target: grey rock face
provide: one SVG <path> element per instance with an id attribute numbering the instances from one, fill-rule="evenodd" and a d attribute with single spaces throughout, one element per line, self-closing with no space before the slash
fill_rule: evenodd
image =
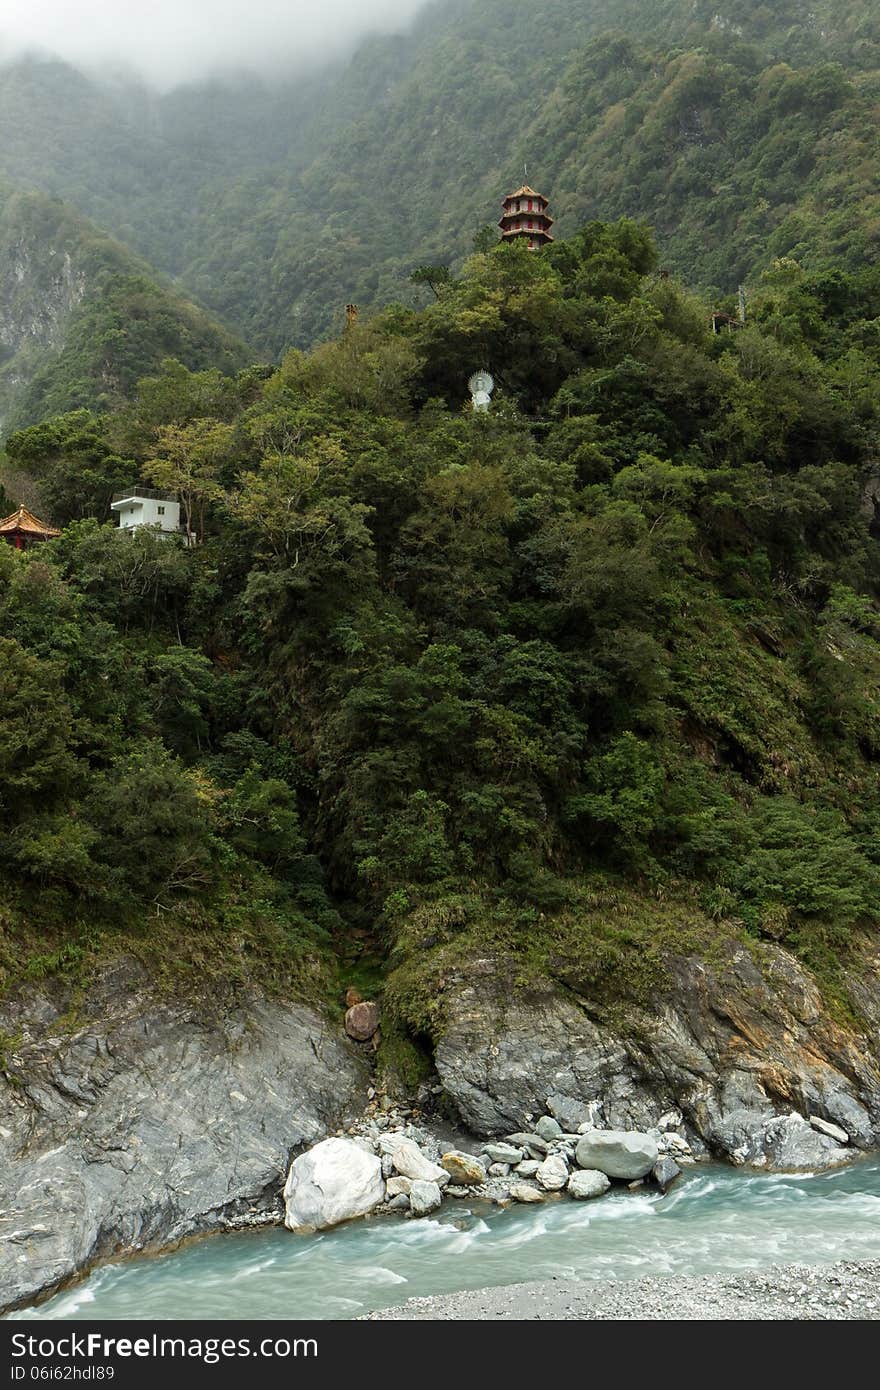
<path id="1" fill-rule="evenodd" d="M 792 1112 L 820 1115 L 845 1132 L 854 1148 L 880 1147 L 880 953 L 874 948 L 853 964 L 846 982 L 865 1027 L 863 1035 L 843 1028 L 829 1017 L 813 977 L 787 951 L 769 943 L 750 950 L 734 940 L 719 944 L 717 960 L 672 955 L 666 963 L 666 986 L 649 1008 L 631 1007 L 608 1018 L 545 980 L 532 981 L 528 995 L 517 995 L 503 960 L 480 958 L 447 981 L 443 1001 L 445 1027 L 435 1055 L 441 1080 L 468 1127 L 485 1136 L 532 1128 L 532 1117 L 547 1109 L 566 1131 L 585 1125 L 621 1130 L 681 1128 L 692 1153 L 772 1166 L 793 1157 L 772 1125 Z M 809 1149 L 819 1167 L 841 1162 L 836 1137 L 826 1133 Z"/>
<path id="2" fill-rule="evenodd" d="M 441 1206 L 442 1198 L 441 1190 L 434 1181 L 415 1180 L 412 1185 L 409 1195 L 410 1208 L 414 1216 L 426 1216 Z"/>
<path id="3" fill-rule="evenodd" d="M 590 1106 L 568 1095 L 553 1094 L 547 1098 L 547 1107 L 563 1132 L 571 1132 L 579 1130 L 582 1125 L 592 1125 L 592 1116 Z"/>
<path id="4" fill-rule="evenodd" d="M 9 1077 L 0 1077 L 0 1206 L 16 1217 L 0 1230 L 0 1305 L 9 1307 L 49 1288 L 99 1257 L 160 1246 L 258 1211 L 274 1211 L 292 1154 L 348 1121 L 362 1106 L 368 1077 L 354 1051 L 318 1013 L 302 1005 L 254 1000 L 209 1023 L 186 1009 L 156 1003 L 147 992 L 142 971 L 129 963 L 107 972 L 89 993 L 88 1016 L 72 1035 L 63 1032 L 66 997 L 38 990 L 1 1006 L 0 1029 L 18 1041 L 7 1062 Z"/>
<path id="5" fill-rule="evenodd" d="M 808 1116 L 809 1124 L 816 1130 L 844 1145 L 849 1143 L 849 1136 L 846 1131 L 839 1126 L 813 1115 Z"/>
<path id="6" fill-rule="evenodd" d="M 596 1170 L 579 1169 L 571 1173 L 567 1185 L 567 1191 L 572 1198 L 580 1200 L 588 1200 L 602 1195 L 609 1190 L 611 1184 L 609 1178 L 603 1173 Z"/>
<path id="7" fill-rule="evenodd" d="M 734 1161 L 756 1167 L 769 1167 L 784 1171 L 809 1171 L 837 1166 L 847 1163 L 853 1154 L 835 1139 L 817 1130 L 803 1117 L 794 1113 L 765 1122 L 758 1134 L 749 1134 L 733 1154 Z"/>
<path id="8" fill-rule="evenodd" d="M 576 1160 L 580 1168 L 597 1170 L 612 1178 L 633 1180 L 641 1178 L 651 1171 L 658 1158 L 657 1143 L 646 1134 L 634 1132 L 606 1131 L 595 1131 L 583 1136 L 577 1145 Z"/>

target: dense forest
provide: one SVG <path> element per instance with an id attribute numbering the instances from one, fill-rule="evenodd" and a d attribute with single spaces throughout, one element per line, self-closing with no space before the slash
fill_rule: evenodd
<path id="1" fill-rule="evenodd" d="M 156 277 L 142 261 L 59 200 L 35 193 L 16 193 L 0 188 L 0 432 L 81 406 L 107 410 L 129 399 L 138 381 L 171 354 L 191 369 L 218 367 L 231 372 L 249 359 L 241 344 L 209 316 Z"/>
<path id="2" fill-rule="evenodd" d="M 561 235 L 572 235 L 591 218 L 644 217 L 656 228 L 662 265 L 720 297 L 785 255 L 817 269 L 830 257 L 850 271 L 877 252 L 879 200 L 876 145 L 880 72 L 880 20 L 863 1 L 734 0 L 722 10 L 706 0 L 555 0 L 552 19 L 528 0 L 443 0 L 427 7 L 409 33 L 365 42 L 349 62 L 273 84 L 254 79 L 181 88 L 161 97 L 131 81 L 99 82 L 59 63 L 27 59 L 6 70 L 0 89 L 0 172 L 14 185 L 62 197 L 156 266 L 264 357 L 274 359 L 290 345 L 306 347 L 339 327 L 343 304 L 414 303 L 411 270 L 425 262 L 449 263 L 457 273 L 481 229 L 497 220 L 501 196 L 519 183 L 526 162 L 530 180 L 550 196 Z"/>
<path id="3" fill-rule="evenodd" d="M 852 940 L 876 924 L 880 899 L 880 630 L 876 533 L 880 269 L 775 259 L 754 283 L 747 326 L 713 334 L 706 303 L 665 273 L 645 224 L 594 222 L 536 255 L 518 244 L 477 251 L 422 309 L 393 305 L 280 364 L 227 375 L 166 360 L 117 410 L 68 412 L 10 435 L 9 461 L 39 487 L 63 536 L 23 554 L 0 546 L 0 875 L 0 961 L 6 982 L 61 971 L 78 977 L 114 951 L 134 951 L 179 981 L 273 982 L 332 993 L 337 969 L 386 972 L 386 1009 L 413 1038 L 430 1033 L 436 985 L 451 965 L 493 946 L 577 989 L 611 997 L 647 990 L 669 945 L 711 946 L 722 934 L 783 942 L 816 969 L 830 998 L 848 1008 L 839 970 Z M 201 539 L 196 547 L 146 531 L 127 536 L 104 522 L 112 490 L 133 478 L 180 493 Z M 465 388 L 470 371 L 487 363 L 498 382 L 491 411 L 474 414 Z"/>

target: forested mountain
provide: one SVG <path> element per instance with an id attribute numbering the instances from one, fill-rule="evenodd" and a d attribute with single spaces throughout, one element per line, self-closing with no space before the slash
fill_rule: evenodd
<path id="1" fill-rule="evenodd" d="M 845 981 L 849 951 L 877 926 L 880 897 L 878 545 L 871 531 L 877 483 L 880 273 L 777 266 L 762 281 L 747 328 L 712 335 L 703 303 L 657 272 L 658 255 L 644 227 L 596 223 L 539 254 L 506 244 L 477 255 L 424 311 L 393 308 L 309 353 L 232 378 L 166 363 L 119 412 L 72 414 L 11 435 L 9 456 L 48 487 L 62 538 L 23 554 L 0 546 L 0 858 L 5 978 L 82 972 L 121 949 L 217 989 L 259 979 L 333 991 L 335 962 L 370 952 L 386 972 L 387 1027 L 430 1038 L 445 972 L 487 950 L 602 999 L 645 997 L 669 949 L 712 951 L 717 940 L 783 942 L 814 969 L 831 1007 L 852 1019 L 859 1008 Z M 180 492 L 203 522 L 199 547 L 98 524 L 119 471 Z M 499 382 L 491 412 L 464 411 L 468 371 L 488 360 Z"/>
<path id="2" fill-rule="evenodd" d="M 349 65 L 279 87 L 243 82 L 154 96 L 132 85 L 103 86 L 60 65 L 28 61 L 5 73 L 0 162 L 12 184 L 0 216 L 5 390 L 18 392 L 6 448 L 11 469 L 37 486 L 63 536 L 24 555 L 0 545 L 0 965 L 7 983 L 62 971 L 76 978 L 123 950 L 203 987 L 282 981 L 332 995 L 338 963 L 384 978 L 388 1036 L 430 1040 L 444 975 L 487 949 L 594 998 L 645 997 L 670 950 L 780 941 L 811 967 L 837 1017 L 859 1018 L 846 961 L 878 926 L 880 765 L 878 566 L 880 303 L 875 133 L 879 26 L 864 6 L 654 4 L 559 2 L 553 18 L 518 0 L 435 4 L 406 37 L 367 43 Z M 528 158 L 529 176 L 552 196 L 560 240 L 539 254 L 474 238 Z M 199 546 L 103 525 L 113 489 L 134 479 L 180 494 L 195 520 Z M 235 338 L 155 279 L 139 252 L 280 364 L 248 367 Z M 722 297 L 748 279 L 749 323 L 713 334 L 703 285 Z M 490 413 L 469 411 L 467 377 L 488 363 L 498 384 Z M 450 263 L 433 294 L 409 281 L 420 262 Z M 344 330 L 339 311 L 350 298 L 379 308 Z"/>
<path id="3" fill-rule="evenodd" d="M 241 365 L 247 356 L 239 343 L 204 312 L 167 287 L 160 285 L 142 261 L 58 200 L 38 194 L 0 193 L 0 431 L 81 406 L 109 408 L 128 398 L 139 379 L 171 355 L 193 369 L 214 366 L 230 371 Z"/>
<path id="4" fill-rule="evenodd" d="M 867 4 L 737 0 L 725 7 L 693 0 L 556 0 L 550 10 L 519 0 L 443 0 L 428 7 L 408 35 L 366 42 L 349 63 L 272 85 L 255 80 L 182 89 L 160 97 L 132 83 L 101 84 L 57 63 L 25 61 L 5 71 L 0 89 L 0 169 L 14 184 L 61 195 L 165 272 L 265 356 L 327 333 L 350 299 L 367 306 L 414 296 L 408 275 L 421 262 L 461 263 L 480 227 L 497 219 L 499 198 L 521 179 L 522 170 L 551 197 L 560 235 L 571 234 L 592 217 L 643 216 L 657 228 L 662 264 L 723 295 L 782 255 L 817 267 L 829 254 L 854 269 L 876 254 L 878 217 L 876 133 L 880 87 L 880 21 Z"/>

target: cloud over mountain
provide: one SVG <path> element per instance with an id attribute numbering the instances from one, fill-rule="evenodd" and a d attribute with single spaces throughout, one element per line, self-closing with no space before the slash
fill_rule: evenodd
<path id="1" fill-rule="evenodd" d="M 29 51 L 51 54 L 82 67 L 122 66 L 135 69 L 152 84 L 165 89 L 219 72 L 243 69 L 271 74 L 296 69 L 347 50 L 372 31 L 388 32 L 406 26 L 427 0 L 265 0 L 153 0 L 149 7 L 118 0 L 4 0 L 0 17 L 0 58 L 8 59 Z"/>

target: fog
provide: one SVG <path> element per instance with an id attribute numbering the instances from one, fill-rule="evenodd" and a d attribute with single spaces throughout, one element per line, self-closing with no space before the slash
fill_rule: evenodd
<path id="1" fill-rule="evenodd" d="M 428 0 L 0 0 L 0 61 L 32 52 L 59 57 L 84 68 L 130 68 L 162 90 L 219 73 L 244 69 L 272 75 L 344 53 L 369 32 L 398 32 L 425 6 Z"/>

